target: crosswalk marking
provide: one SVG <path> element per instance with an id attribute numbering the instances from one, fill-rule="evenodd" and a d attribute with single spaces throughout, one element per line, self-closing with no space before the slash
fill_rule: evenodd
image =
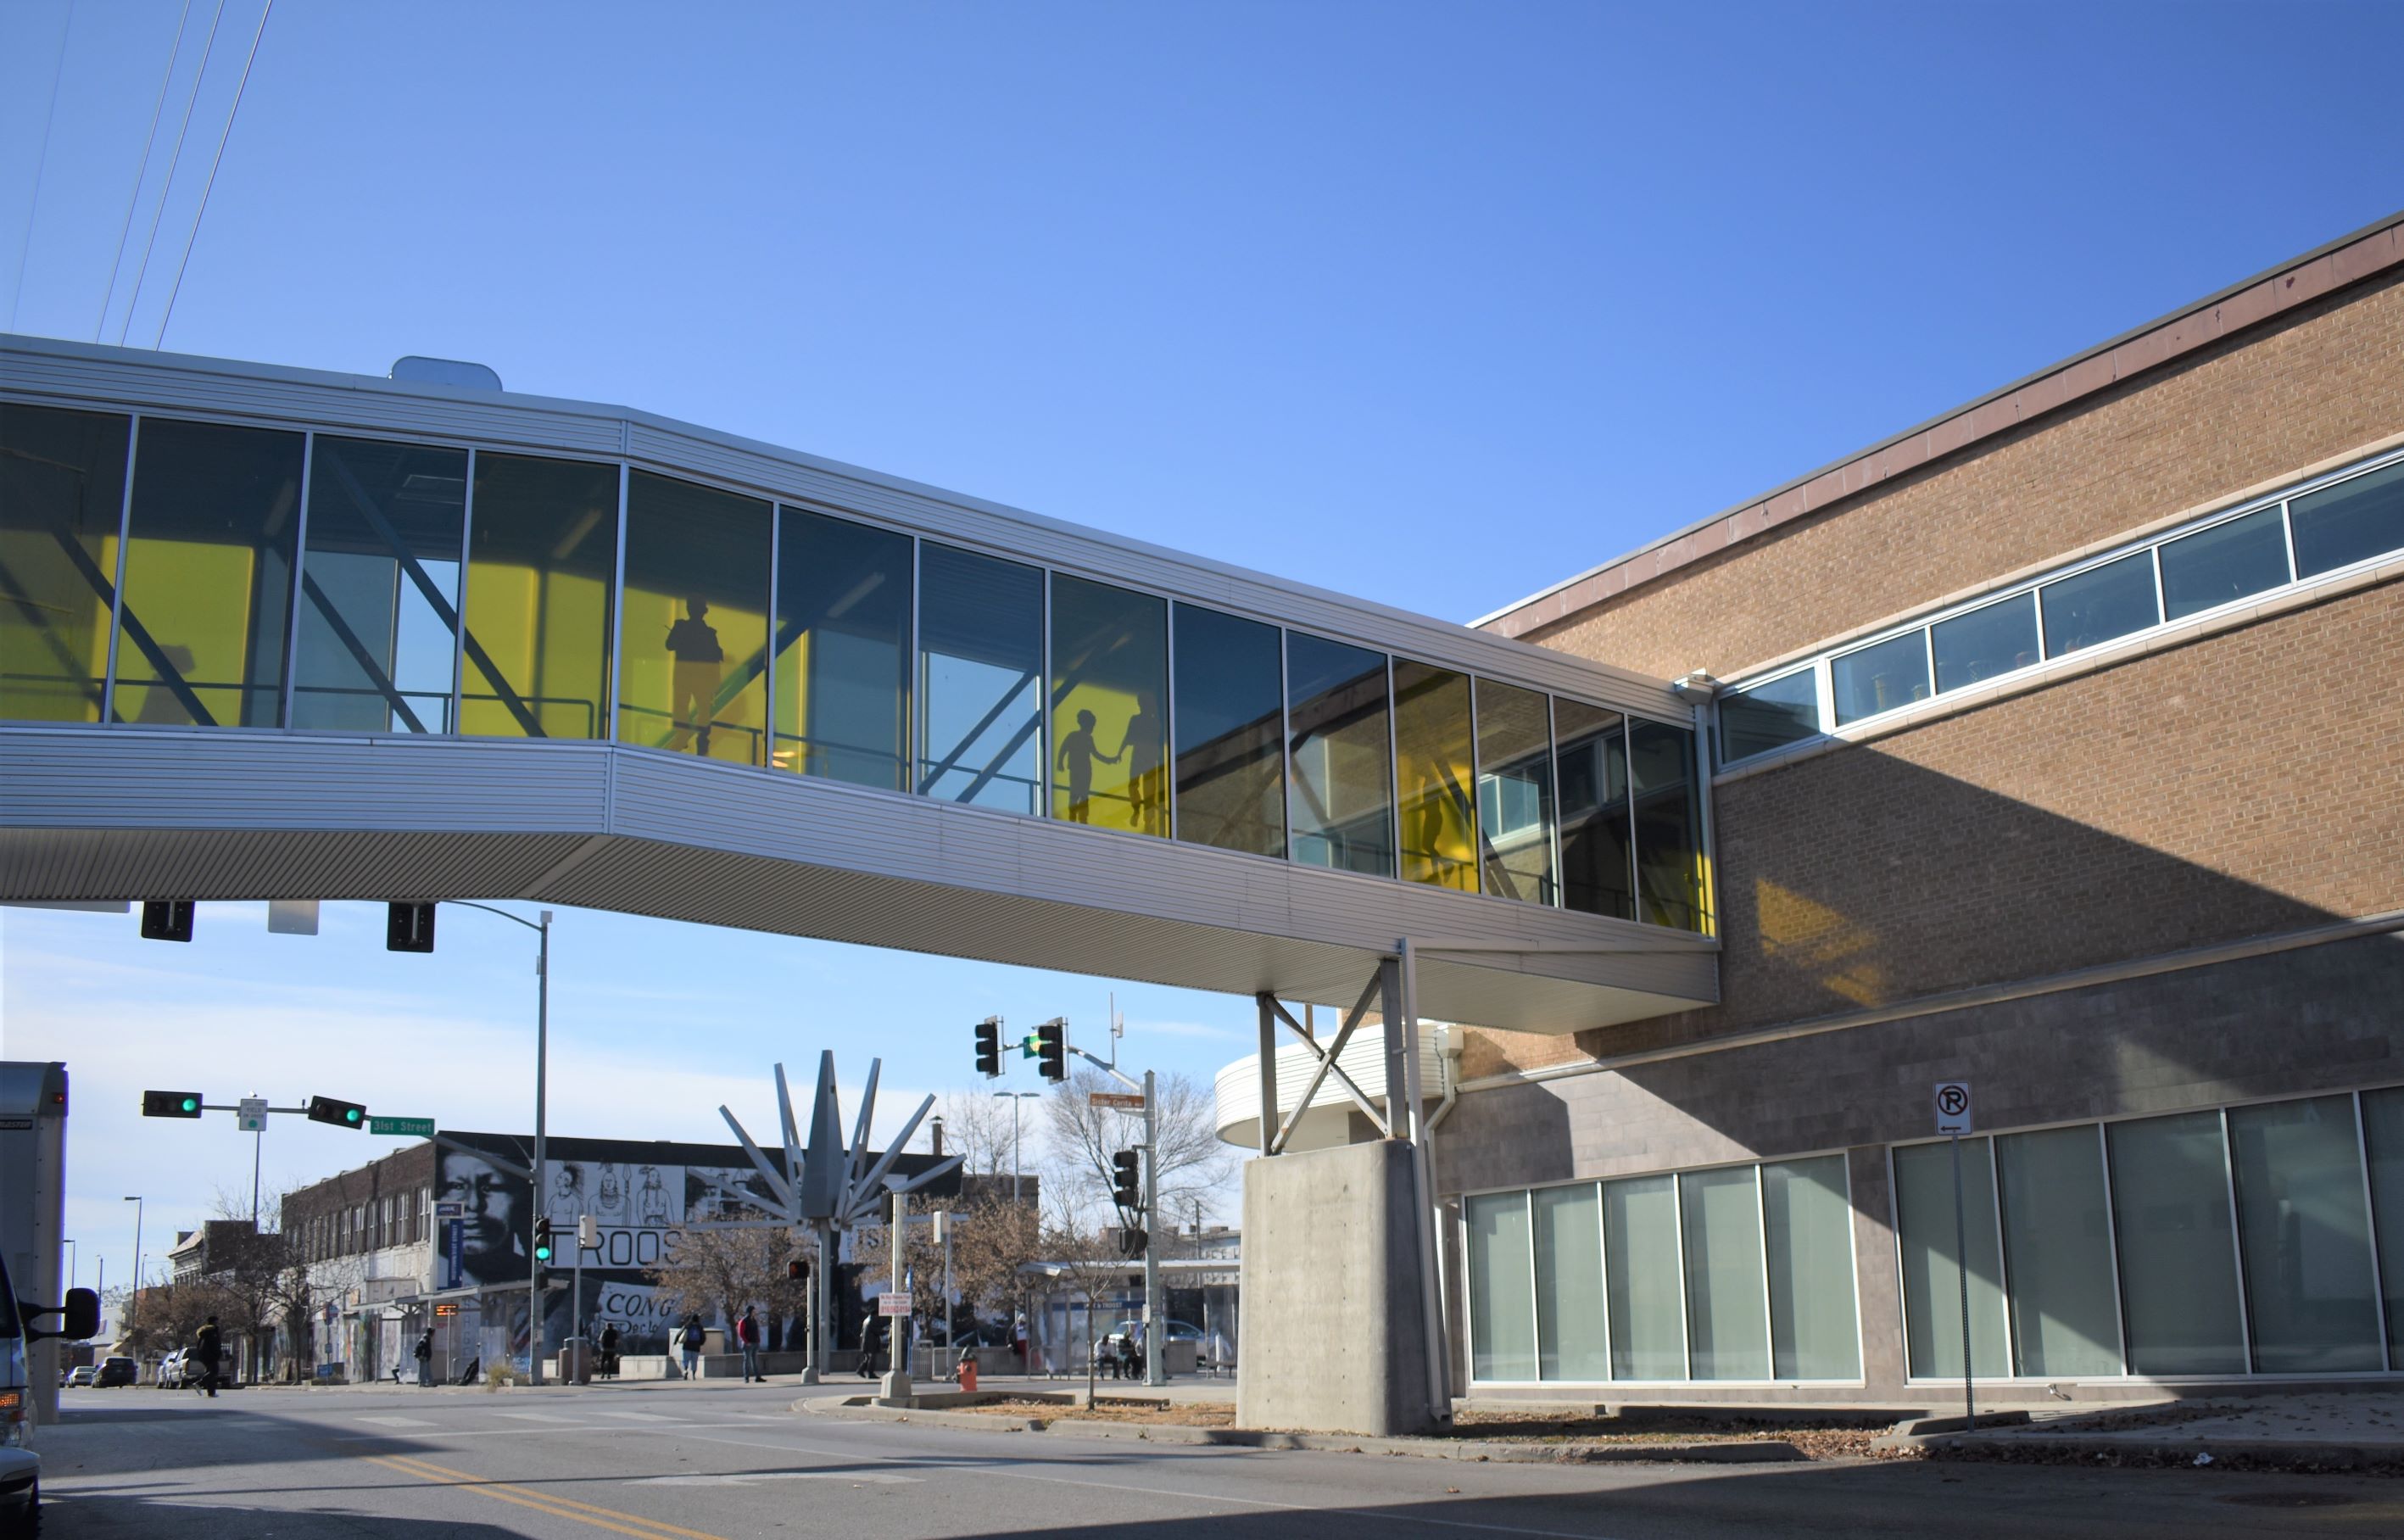
<path id="1" fill-rule="evenodd" d="M 552 1413 L 523 1411 L 503 1411 L 496 1415 L 513 1420 L 552 1423 L 580 1423 L 581 1419 Z"/>
<path id="2" fill-rule="evenodd" d="M 398 1428 L 422 1428 L 437 1426 L 434 1422 L 420 1419 L 402 1416 L 391 1415 L 387 1416 L 362 1416 L 357 1420 L 363 1422 L 383 1426 Z"/>
<path id="3" fill-rule="evenodd" d="M 675 1421 L 675 1419 L 649 1412 L 634 1411 L 602 1410 L 596 1415 L 633 1422 L 662 1423 Z"/>

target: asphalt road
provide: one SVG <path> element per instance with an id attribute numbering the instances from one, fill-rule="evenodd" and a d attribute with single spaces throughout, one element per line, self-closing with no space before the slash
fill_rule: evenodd
<path id="1" fill-rule="evenodd" d="M 245 1390 L 212 1401 L 151 1388 L 68 1392 L 62 1424 L 45 1431 L 46 1540 L 133 1540 L 154 1536 L 371 1536 L 383 1540 L 723 1540 L 791 1534 L 860 1540 L 1040 1534 L 1175 1540 L 1297 1536 L 1307 1540 L 1462 1540 L 1522 1535 L 1568 1540 L 1756 1535 L 2043 1536 L 2395 1535 L 2404 1533 L 2404 1482 L 2369 1478 L 1905 1463 L 1734 1466 L 1502 1464 L 1351 1454 L 1228 1450 L 847 1421 L 792 1407 L 799 1387 L 721 1384 L 529 1390 Z"/>

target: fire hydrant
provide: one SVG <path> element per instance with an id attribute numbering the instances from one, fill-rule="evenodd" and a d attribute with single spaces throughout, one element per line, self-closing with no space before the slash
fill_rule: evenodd
<path id="1" fill-rule="evenodd" d="M 961 1352 L 957 1368 L 957 1379 L 961 1392 L 972 1393 L 977 1391 L 978 1371 L 973 1348 L 964 1348 Z"/>

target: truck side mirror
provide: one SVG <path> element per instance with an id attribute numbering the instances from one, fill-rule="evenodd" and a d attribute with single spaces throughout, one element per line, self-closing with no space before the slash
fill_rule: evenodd
<path id="1" fill-rule="evenodd" d="M 86 1287 L 68 1290 L 63 1305 L 62 1336 L 67 1339 L 77 1341 L 88 1340 L 98 1334 L 100 1322 L 100 1301 L 96 1292 Z"/>

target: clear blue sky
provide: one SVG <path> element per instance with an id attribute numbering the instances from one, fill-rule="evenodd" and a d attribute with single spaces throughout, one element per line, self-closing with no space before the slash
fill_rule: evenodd
<path id="1" fill-rule="evenodd" d="M 516 389 L 628 403 L 1454 619 L 1468 619 L 2404 205 L 2400 6 L 940 5 L 749 7 L 285 4 L 275 7 L 165 335 L 169 349 L 378 374 L 406 352 L 482 359 Z M 436 959 L 387 959 L 356 909 L 314 943 L 264 936 L 259 910 L 228 905 L 189 949 L 135 945 L 130 918 L 0 917 L 5 1053 L 69 1059 L 79 1087 L 71 1226 L 126 1266 L 120 1192 L 149 1192 L 153 1231 L 198 1217 L 214 1184 L 247 1182 L 247 1151 L 229 1127 L 140 1124 L 125 1102 L 144 1078 L 287 1096 L 324 1090 L 464 1124 L 510 1120 L 488 1060 L 524 1057 L 532 977 L 508 926 L 449 919 Z M 974 1017 L 1100 1019 L 1106 984 L 574 913 L 560 932 L 560 1127 L 708 1138 L 721 1095 L 756 1095 L 768 1061 L 835 1046 L 850 1076 L 876 1050 L 902 1085 L 963 1085 Z M 177 14 L 171 0 L 14 0 L 0 7 L 0 310 L 25 332 L 92 339 Z M 259 0 L 229 0 L 127 337 L 152 341 L 259 14 Z M 1204 1073 L 1246 1048 L 1248 1003 L 1123 989 L 1136 1057 Z M 115 340 L 215 0 L 197 0 L 104 334 Z M 363 1140 L 278 1127 L 270 1182 L 364 1158 Z"/>

